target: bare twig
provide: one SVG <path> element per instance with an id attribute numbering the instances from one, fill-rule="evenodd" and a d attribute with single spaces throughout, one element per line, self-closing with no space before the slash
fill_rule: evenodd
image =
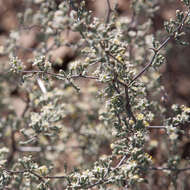
<path id="1" fill-rule="evenodd" d="M 29 103 L 30 101 L 28 93 L 25 101 L 26 105 L 21 115 L 22 119 L 24 117 L 26 113 L 29 108 Z"/>
<path id="2" fill-rule="evenodd" d="M 106 23 L 109 23 L 110 17 L 110 15 L 112 11 L 110 3 L 110 0 L 107 0 L 108 10 L 107 16 L 106 19 Z"/>
<path id="3" fill-rule="evenodd" d="M 8 167 L 14 158 L 15 154 L 17 150 L 15 139 L 15 130 L 11 128 L 11 151 L 7 159 L 7 162 L 6 164 Z"/>
<path id="4" fill-rule="evenodd" d="M 182 172 L 190 170 L 190 168 L 189 167 L 185 168 L 174 168 L 160 167 L 153 167 L 149 169 L 154 170 L 166 170 L 173 171 Z"/>
<path id="5" fill-rule="evenodd" d="M 166 129 L 166 127 L 164 126 L 149 126 L 146 128 L 151 129 Z"/>
<path id="6" fill-rule="evenodd" d="M 35 24 L 30 26 L 24 25 L 20 25 L 20 29 L 23 30 L 30 30 L 34 28 L 37 28 L 42 29 L 43 28 L 44 30 L 44 26 Z"/>
<path id="7" fill-rule="evenodd" d="M 43 147 L 43 148 L 39 146 L 19 146 L 18 148 L 17 146 L 17 151 L 22 152 L 42 152 L 49 151 L 53 152 L 51 151 L 56 151 L 57 149 L 57 147 L 55 146 L 51 146 Z M 84 146 L 70 146 L 66 147 L 67 151 L 69 149 L 73 150 L 74 149 L 84 149 Z"/>

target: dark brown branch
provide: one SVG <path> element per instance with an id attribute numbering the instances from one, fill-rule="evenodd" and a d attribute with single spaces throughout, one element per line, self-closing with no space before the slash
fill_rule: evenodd
<path id="1" fill-rule="evenodd" d="M 106 19 L 106 23 L 109 23 L 110 17 L 110 15 L 112 11 L 111 7 L 110 2 L 111 1 L 107 0 L 108 10 L 107 16 Z"/>
<path id="2" fill-rule="evenodd" d="M 133 119 L 134 122 L 136 122 L 136 119 L 133 113 L 131 108 L 129 95 L 128 92 L 128 87 L 125 87 L 125 92 L 126 106 L 125 104 L 126 111 L 128 115 L 128 117 Z"/>
<path id="3" fill-rule="evenodd" d="M 29 95 L 27 93 L 27 100 L 25 101 L 26 105 L 26 106 L 23 111 L 21 115 L 22 119 L 24 117 L 26 113 L 29 108 L 29 104 L 30 100 L 29 99 Z"/>
<path id="4" fill-rule="evenodd" d="M 166 129 L 166 127 L 164 126 L 149 126 L 145 128 L 152 129 Z"/>

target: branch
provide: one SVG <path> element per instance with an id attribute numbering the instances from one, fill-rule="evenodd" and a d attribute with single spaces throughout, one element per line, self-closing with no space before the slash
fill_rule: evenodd
<path id="1" fill-rule="evenodd" d="M 53 152 L 51 151 L 56 151 L 57 149 L 57 147 L 55 146 L 51 146 L 43 147 L 43 148 L 39 146 L 19 146 L 18 148 L 17 146 L 17 151 L 22 152 L 42 152 L 49 151 Z M 69 146 L 68 145 L 67 150 L 69 149 L 73 150 L 74 149 L 84 149 L 84 146 Z"/>
<path id="2" fill-rule="evenodd" d="M 128 87 L 125 87 L 125 91 L 126 105 L 125 104 L 126 111 L 128 115 L 128 116 L 130 119 L 131 117 L 136 124 L 136 119 L 133 113 L 131 108 L 129 95 L 128 92 Z"/>
<path id="3" fill-rule="evenodd" d="M 52 76 L 56 78 L 60 77 L 61 78 L 67 79 L 68 78 L 64 76 L 64 75 L 52 73 L 52 72 L 43 71 L 37 70 L 32 70 L 28 71 L 23 71 L 21 72 L 25 74 L 29 73 L 34 74 L 38 73 L 45 74 Z M 92 79 L 96 79 L 96 80 L 100 78 L 93 76 L 89 76 L 80 74 L 78 75 L 73 75 L 68 77 L 69 79 L 74 78 L 72 79 L 77 78 L 85 78 Z"/>
<path id="4" fill-rule="evenodd" d="M 17 148 L 15 140 L 15 130 L 11 128 L 11 151 L 7 159 L 7 162 L 6 164 L 8 167 L 14 158 L 15 154 L 17 150 Z"/>
<path id="5" fill-rule="evenodd" d="M 175 171 L 182 172 L 190 170 L 190 168 L 189 167 L 185 168 L 174 168 L 160 167 L 153 167 L 149 169 L 154 170 L 164 170 Z"/>
<path id="6" fill-rule="evenodd" d="M 149 126 L 145 128 L 152 129 L 166 129 L 166 127 L 164 126 Z"/>
<path id="7" fill-rule="evenodd" d="M 176 32 L 180 32 L 182 30 L 182 26 L 183 27 L 186 20 L 190 13 L 190 9 L 189 8 L 188 12 L 184 18 L 181 24 L 174 30 L 173 35 L 171 35 L 168 37 L 166 39 L 157 49 L 152 49 L 154 52 L 154 54 L 150 62 L 151 63 L 149 63 L 134 77 L 128 85 L 129 88 L 132 84 L 133 84 L 135 80 L 139 78 L 145 71 L 149 69 L 150 65 L 151 67 L 156 57 L 162 48 L 166 46 L 171 39 L 176 35 Z"/>
<path id="8" fill-rule="evenodd" d="M 110 3 L 110 0 L 107 0 L 108 10 L 107 16 L 106 19 L 106 23 L 109 23 L 110 17 L 110 15 L 112 11 Z"/>
<path id="9" fill-rule="evenodd" d="M 5 168 L 2 169 L 11 175 L 22 174 L 23 174 L 27 172 L 33 174 L 34 175 L 44 182 L 44 179 L 63 179 L 68 177 L 66 176 L 42 176 L 29 169 L 22 170 L 18 171 L 8 170 Z"/>

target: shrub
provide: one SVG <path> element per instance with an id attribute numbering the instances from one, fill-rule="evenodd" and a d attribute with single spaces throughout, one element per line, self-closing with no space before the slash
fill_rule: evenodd
<path id="1" fill-rule="evenodd" d="M 174 44 L 171 40 L 176 40 L 179 44 L 187 45 L 185 28 L 190 26 L 189 0 L 183 0 L 184 11 L 176 10 L 176 18 L 164 23 L 165 31 L 153 31 L 153 19 L 159 9 L 159 4 L 152 1 L 131 1 L 132 16 L 120 17 L 117 7 L 111 8 L 109 0 L 107 0 L 108 13 L 105 19 L 96 18 L 87 7 L 84 1 L 28 0 L 24 2 L 26 10 L 18 15 L 20 26 L 17 30 L 12 31 L 4 47 L 4 54 L 9 56 L 9 65 L 6 63 L 1 65 L 3 71 L 1 75 L 0 107 L 2 115 L 0 121 L 0 136 L 1 140 L 0 157 L 0 189 L 7 189 L 145 189 L 149 188 L 176 189 L 182 186 L 187 190 L 189 186 L 188 182 L 189 160 L 183 158 L 180 150 L 184 142 L 188 141 L 188 134 L 190 119 L 190 110 L 188 106 L 175 104 L 167 99 L 165 87 L 162 81 L 162 73 L 160 69 L 163 65 L 167 64 L 165 56 Z M 67 69 L 63 69 L 64 62 L 58 57 L 54 56 L 55 50 L 63 47 L 69 47 L 76 56 L 69 64 Z M 19 39 L 23 32 L 32 30 L 36 32 L 37 45 L 31 49 L 21 46 Z M 17 96 L 21 98 L 25 103 L 20 116 L 10 103 L 14 99 L 10 95 L 13 90 L 17 92 Z M 17 50 L 30 52 L 28 58 L 22 59 L 17 55 Z M 81 37 L 73 42 L 67 40 L 71 33 Z M 157 149 L 160 158 L 154 153 Z M 55 72 L 56 65 L 61 67 Z M 157 130 L 157 137 L 152 136 Z M 158 178 L 162 182 L 155 182 Z M 159 176 L 164 175 L 164 180 Z"/>

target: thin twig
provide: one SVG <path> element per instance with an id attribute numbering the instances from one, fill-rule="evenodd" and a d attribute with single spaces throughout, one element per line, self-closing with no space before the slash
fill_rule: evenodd
<path id="1" fill-rule="evenodd" d="M 106 23 L 109 23 L 110 17 L 110 15 L 112 11 L 110 3 L 110 0 L 107 0 L 108 10 L 107 16 L 106 19 Z"/>
<path id="2" fill-rule="evenodd" d="M 32 174 L 39 178 L 40 180 L 44 181 L 44 179 L 63 179 L 68 177 L 66 176 L 44 176 L 40 175 L 33 171 L 29 169 L 21 170 L 18 171 L 8 170 L 5 168 L 2 169 L 11 175 L 22 174 L 27 172 Z"/>
<path id="3" fill-rule="evenodd" d="M 164 170 L 175 171 L 182 172 L 190 170 L 190 168 L 189 167 L 185 168 L 174 168 L 160 167 L 153 167 L 149 169 L 154 170 Z"/>
<path id="4" fill-rule="evenodd" d="M 61 78 L 67 79 L 68 78 L 63 75 L 50 72 L 37 70 L 31 70 L 29 71 L 23 71 L 21 72 L 25 74 L 29 73 L 33 74 L 37 73 L 50 75 L 56 78 L 60 77 Z M 69 79 L 74 78 L 72 79 L 77 78 L 81 78 L 96 79 L 94 80 L 100 79 L 98 77 L 85 75 L 80 74 L 78 75 L 74 75 L 68 76 Z"/>
<path id="5" fill-rule="evenodd" d="M 166 127 L 164 126 L 149 126 L 145 128 L 152 129 L 166 129 Z"/>
<path id="6" fill-rule="evenodd" d="M 20 25 L 20 29 L 23 30 L 30 30 L 34 28 L 37 28 L 42 29 L 43 28 L 44 30 L 44 26 L 35 24 L 30 26 L 24 25 Z"/>
<path id="7" fill-rule="evenodd" d="M 150 62 L 150 63 L 147 64 L 140 72 L 141 73 L 139 73 L 132 79 L 128 85 L 129 88 L 137 78 L 138 79 L 149 67 L 153 64 L 154 60 L 157 55 L 157 53 L 154 53 L 154 54 Z"/>
<path id="8" fill-rule="evenodd" d="M 51 151 L 56 151 L 57 149 L 57 147 L 55 146 L 51 146 L 43 147 L 43 148 L 39 146 L 19 146 L 18 148 L 17 146 L 17 151 L 22 152 L 42 152 L 49 151 L 53 152 Z M 72 149 L 84 149 L 84 146 L 70 146 L 65 149 L 69 150 L 68 149 L 74 150 Z"/>
<path id="9" fill-rule="evenodd" d="M 27 93 L 26 102 L 25 100 L 26 105 L 21 115 L 22 119 L 24 117 L 26 113 L 29 108 L 29 101 L 30 103 L 29 95 Z"/>
<path id="10" fill-rule="evenodd" d="M 7 159 L 7 162 L 6 164 L 8 167 L 14 158 L 15 154 L 17 150 L 15 139 L 15 130 L 11 128 L 11 151 Z"/>

